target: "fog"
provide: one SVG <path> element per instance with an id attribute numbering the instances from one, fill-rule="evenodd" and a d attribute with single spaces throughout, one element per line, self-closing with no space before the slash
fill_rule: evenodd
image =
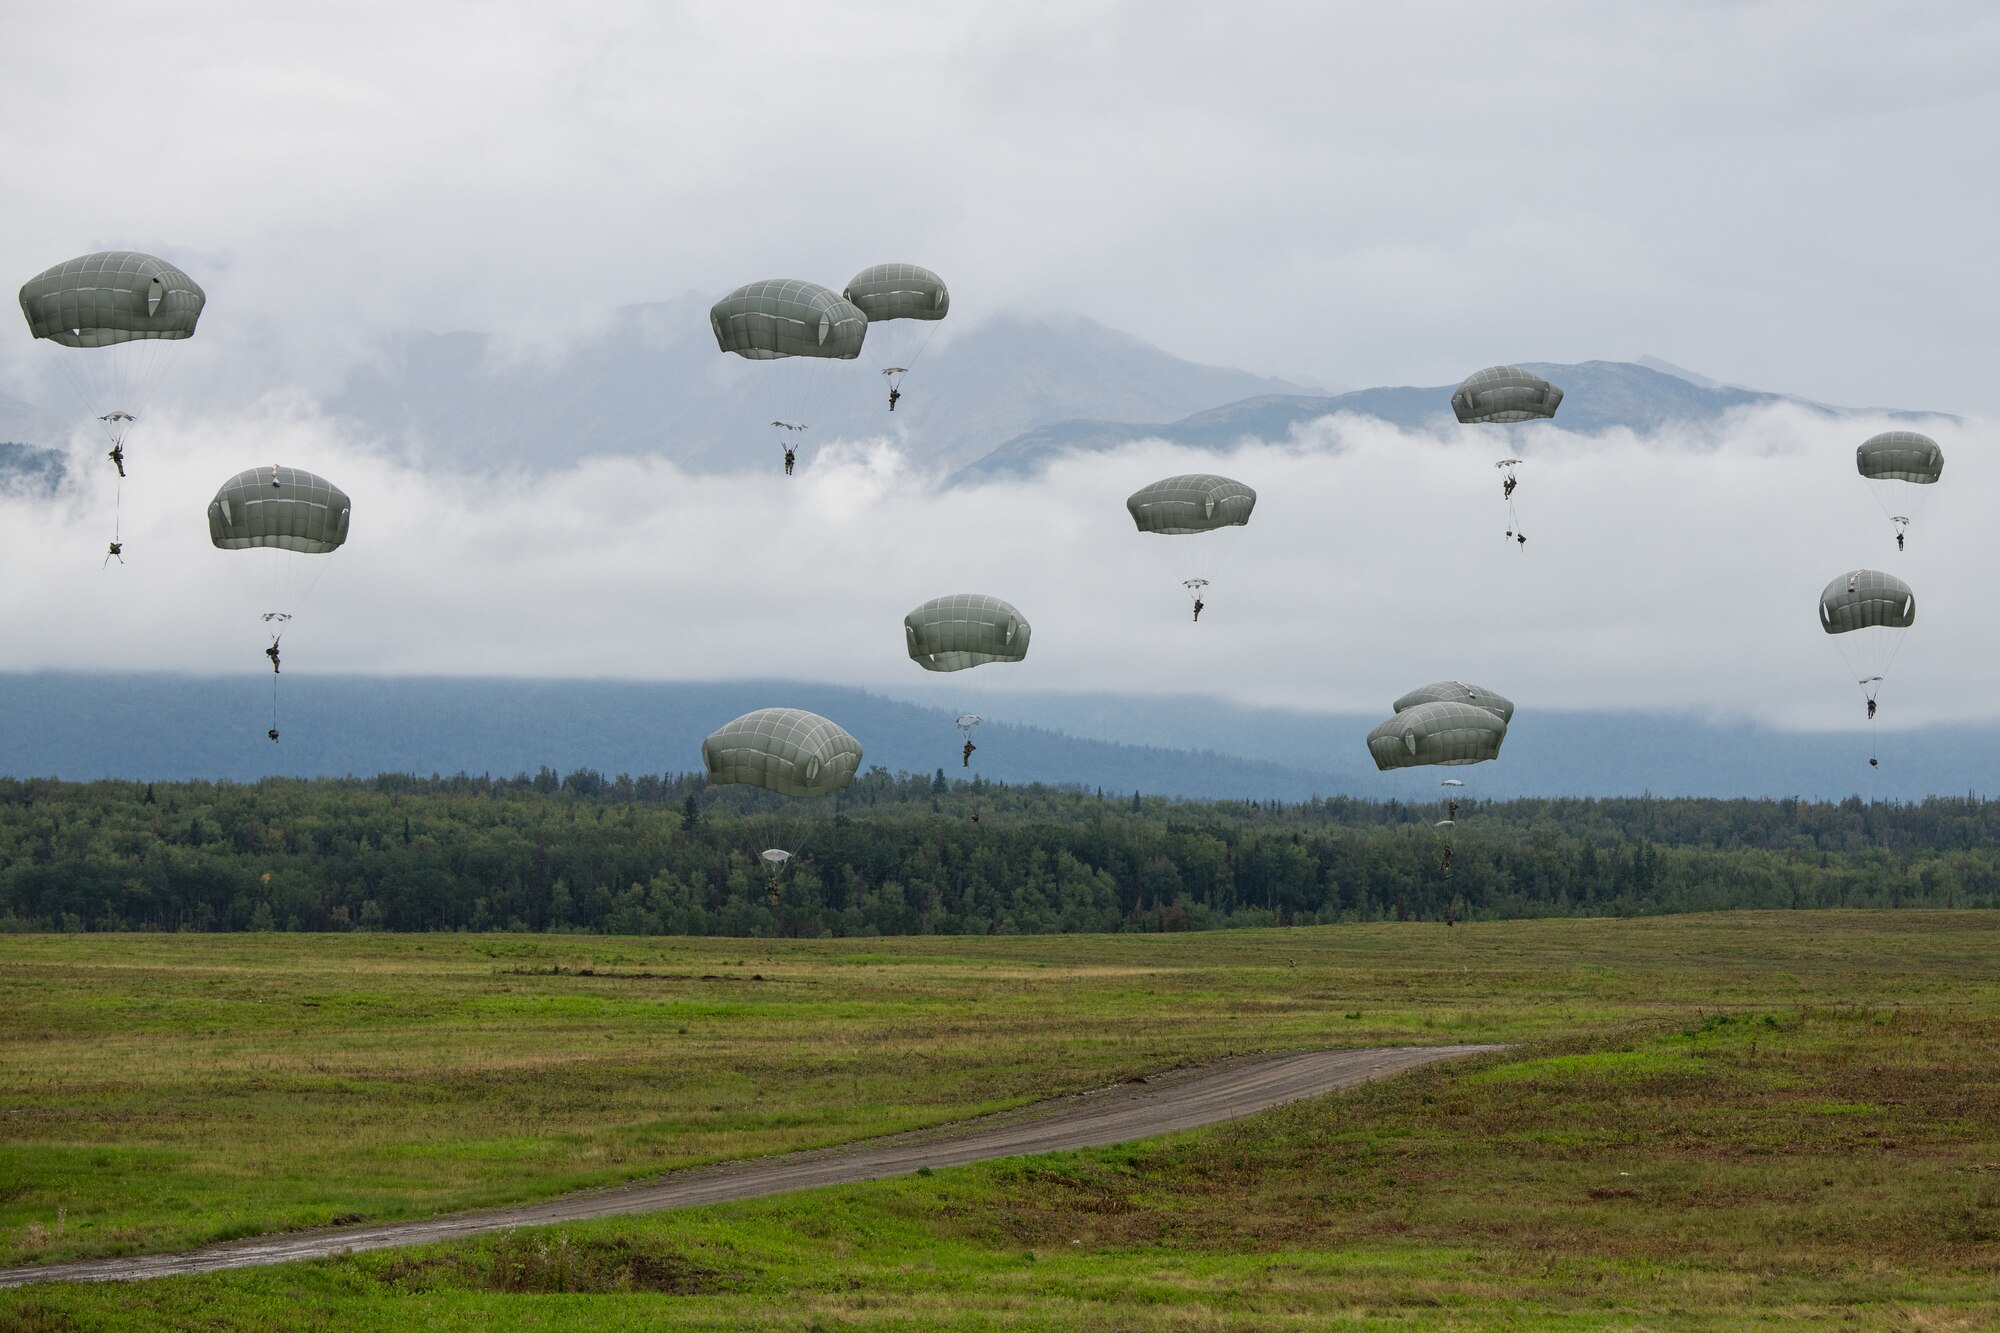
<path id="1" fill-rule="evenodd" d="M 1882 728 L 2000 714 L 1989 690 L 1993 632 L 1980 562 L 1966 557 L 2000 493 L 1976 448 L 1988 424 L 1935 425 L 1948 465 L 1919 515 L 1906 553 L 1853 463 L 1853 444 L 1889 422 L 1837 421 L 1791 407 L 1746 411 L 1708 429 L 1647 435 L 1537 432 L 1515 499 L 1526 548 L 1509 541 L 1495 460 L 1521 446 L 1504 429 L 1469 427 L 1430 437 L 1347 416 L 1215 456 L 1154 442 L 1063 460 L 1033 479 L 943 490 L 889 440 L 850 439 L 805 456 L 799 472 L 688 477 L 664 461 L 599 459 L 538 476 L 463 479 L 417 470 L 341 433 L 297 394 L 200 421 L 156 415 L 136 435 L 121 509 L 126 564 L 102 568 L 115 482 L 93 439 L 75 441 L 76 494 L 0 499 L 0 554 L 21 576 L 0 587 L 0 669 L 81 668 L 231 672 L 260 666 L 268 597 L 243 570 L 288 563 L 310 591 L 283 629 L 287 671 L 693 680 L 768 677 L 815 679 L 922 697 L 938 688 L 904 655 L 901 616 L 929 597 L 970 590 L 1011 600 L 1035 628 L 1029 660 L 953 679 L 950 689 L 1209 694 L 1242 703 L 1334 712 L 1374 712 L 1411 685 L 1449 676 L 1479 681 L 1537 709 L 1650 709 L 1810 729 L 1858 726 L 1862 696 L 1816 621 L 1816 598 L 1829 579 L 1859 566 L 1889 569 L 1917 589 L 1920 610 L 1883 692 Z M 216 487 L 238 470 L 274 462 L 311 468 L 348 490 L 355 514 L 348 546 L 328 558 L 212 549 L 202 514 Z M 1210 469 L 1247 481 L 1261 496 L 1249 526 L 1190 538 L 1137 534 L 1123 497 L 1157 476 Z M 1198 573 L 1212 579 L 1199 625 L 1179 581 Z"/>

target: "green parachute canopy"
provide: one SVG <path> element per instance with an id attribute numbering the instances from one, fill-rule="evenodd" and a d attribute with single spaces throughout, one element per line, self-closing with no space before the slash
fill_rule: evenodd
<path id="1" fill-rule="evenodd" d="M 177 356 L 165 350 L 193 335 L 206 301 L 202 289 L 180 269 L 156 257 L 129 251 L 105 251 L 68 260 L 30 279 L 19 291 L 22 309 L 34 338 L 59 347 L 88 350 L 83 357 L 60 352 L 56 361 L 91 416 L 95 417 L 121 466 L 129 427 L 145 409 Z"/>
<path id="2" fill-rule="evenodd" d="M 1859 569 L 1835 578 L 1822 592 L 1819 603 L 1819 614 L 1823 630 L 1830 635 L 1839 635 L 1870 628 L 1903 629 L 1913 624 L 1915 616 L 1915 595 L 1908 584 L 1892 575 L 1880 571 Z"/>
<path id="3" fill-rule="evenodd" d="M 1496 712 L 1466 702 L 1435 701 L 1415 704 L 1374 728 L 1367 736 L 1367 747 L 1379 771 L 1424 765 L 1464 765 L 1497 758 L 1510 724 Z"/>
<path id="4" fill-rule="evenodd" d="M 1554 417 L 1563 397 L 1563 391 L 1540 376 L 1517 367 L 1501 365 L 1483 369 L 1466 378 L 1451 396 L 1451 405 L 1458 421 L 1466 424 L 1489 423 L 1508 423 Z"/>
<path id="5" fill-rule="evenodd" d="M 1188 474 L 1165 478 L 1150 484 L 1128 497 L 1126 504 L 1139 532 L 1163 535 L 1197 534 L 1247 524 L 1257 499 L 1255 490 L 1240 482 L 1213 474 Z"/>
<path id="6" fill-rule="evenodd" d="M 157 257 L 130 251 L 106 251 L 81 256 L 53 267 L 30 279 L 20 290 L 20 302 L 33 336 L 71 347 L 94 348 L 141 340 L 181 340 L 192 336 L 205 304 L 205 293 L 186 273 Z"/>
<path id="7" fill-rule="evenodd" d="M 751 283 L 737 289 L 711 307 L 711 323 L 719 348 L 755 360 L 803 357 L 854 359 L 860 354 L 867 330 L 868 318 L 851 302 L 820 284 L 781 278 Z"/>
<path id="8" fill-rule="evenodd" d="M 866 268 L 851 278 L 841 294 L 861 311 L 870 323 L 901 319 L 934 321 L 943 319 L 949 311 L 950 297 L 947 288 L 937 274 L 916 264 L 888 263 Z"/>
<path id="9" fill-rule="evenodd" d="M 1026 658 L 1032 629 L 1014 606 L 998 598 L 977 594 L 957 594 L 929 600 L 905 616 L 906 644 L 909 657 L 927 670 L 939 672 L 957 671 L 992 662 L 1018 662 Z"/>
<path id="10" fill-rule="evenodd" d="M 207 509 L 212 545 L 224 550 L 271 549 L 308 554 L 328 554 L 340 547 L 348 537 L 351 505 L 348 495 L 329 481 L 300 469 L 275 465 L 247 470 L 224 482 Z"/>
<path id="11" fill-rule="evenodd" d="M 850 785 L 864 755 L 858 740 L 830 720 L 804 710 L 783 707 L 754 710 L 724 725 L 703 740 L 701 750 L 711 784 L 747 783 L 794 797 L 820 797 Z"/>
<path id="12" fill-rule="evenodd" d="M 1936 483 L 1940 478 L 1944 461 L 1941 448 L 1928 436 L 1914 431 L 1894 430 L 1875 435 L 1857 447 L 1857 469 L 1862 477 L 1872 480 L 1890 480 L 1925 485 Z"/>
<path id="13" fill-rule="evenodd" d="M 1515 706 L 1511 701 L 1488 689 L 1458 680 L 1450 680 L 1433 683 L 1408 692 L 1393 702 L 1393 712 L 1400 713 L 1419 704 L 1445 701 L 1466 703 L 1495 713 L 1505 722 L 1511 722 Z"/>

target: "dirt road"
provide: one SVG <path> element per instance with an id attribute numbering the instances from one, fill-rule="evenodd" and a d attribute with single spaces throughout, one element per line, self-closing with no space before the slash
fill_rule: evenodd
<path id="1" fill-rule="evenodd" d="M 571 1194 L 538 1203 L 403 1222 L 316 1229 L 240 1239 L 180 1253 L 80 1261 L 0 1271 L 0 1289 L 41 1282 L 134 1280 L 319 1258 L 352 1251 L 424 1244 L 502 1230 L 741 1200 L 820 1186 L 866 1181 L 1002 1157 L 1110 1145 L 1239 1118 L 1283 1103 L 1348 1088 L 1437 1061 L 1500 1049 L 1492 1046 L 1459 1045 L 1304 1052 L 1236 1058 L 1160 1074 L 969 1121 L 824 1149 L 691 1169 L 649 1181 Z"/>

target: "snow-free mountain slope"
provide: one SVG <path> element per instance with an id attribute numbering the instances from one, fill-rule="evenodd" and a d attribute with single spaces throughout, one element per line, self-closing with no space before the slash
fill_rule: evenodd
<path id="1" fill-rule="evenodd" d="M 659 454 L 701 473 L 761 467 L 770 461 L 774 366 L 719 353 L 709 329 L 707 297 L 691 293 L 674 300 L 619 309 L 601 330 L 555 351 L 516 354 L 486 334 L 403 333 L 356 371 L 327 407 L 359 429 L 441 465 L 540 469 L 561 466 L 578 456 Z M 898 438 L 926 467 L 951 471 L 988 453 L 1001 442 L 1046 422 L 1082 416 L 1130 419 L 1172 418 L 1232 400 L 1300 387 L 1241 371 L 1186 362 L 1124 333 L 1078 316 L 997 315 L 981 321 L 947 322 L 904 382 L 905 397 L 891 416 L 876 361 L 867 347 L 857 361 L 827 366 L 824 400 L 805 443 L 885 433 Z"/>

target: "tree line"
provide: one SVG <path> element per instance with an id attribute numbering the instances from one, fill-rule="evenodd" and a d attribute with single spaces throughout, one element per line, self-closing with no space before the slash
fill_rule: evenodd
<path id="1" fill-rule="evenodd" d="M 874 769 L 835 797 L 806 803 L 743 787 L 709 788 L 703 775 L 538 774 L 158 783 L 0 779 L 0 931 L 502 931 L 759 936 L 1147 931 L 1401 919 L 1432 921 L 1578 915 L 1629 915 L 1746 908 L 2000 907 L 2000 802 L 1958 796 L 1885 804 L 1679 798 L 1539 799 L 1461 803 L 1447 872 L 1435 806 L 1340 797 L 1296 803 L 1175 800 L 1037 784 L 1014 786 Z"/>

